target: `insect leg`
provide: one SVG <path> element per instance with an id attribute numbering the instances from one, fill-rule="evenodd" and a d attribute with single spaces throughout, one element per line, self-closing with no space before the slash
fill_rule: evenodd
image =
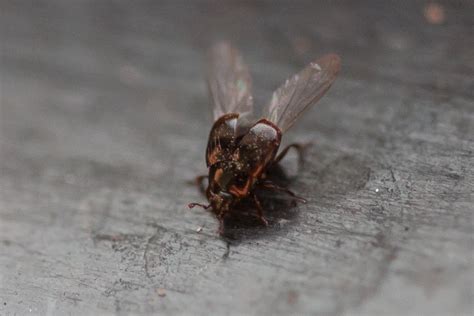
<path id="1" fill-rule="evenodd" d="M 297 151 L 298 155 L 298 161 L 300 166 L 302 166 L 304 162 L 304 153 L 305 149 L 311 145 L 311 143 L 293 143 L 284 148 L 281 153 L 277 155 L 277 156 L 273 162 L 273 164 L 276 164 L 283 159 L 291 148 L 293 148 Z"/>
<path id="2" fill-rule="evenodd" d="M 296 195 L 295 193 L 288 189 L 277 185 L 271 182 L 267 181 L 261 184 L 262 187 L 265 188 L 269 189 L 286 193 L 296 199 L 303 203 L 306 203 L 307 201 L 307 200 L 303 198 Z"/>
<path id="3" fill-rule="evenodd" d="M 220 235 L 224 235 L 224 231 L 225 227 L 224 222 L 224 218 L 222 217 L 220 217 L 218 218 L 219 222 L 218 234 Z"/>
<path id="4" fill-rule="evenodd" d="M 225 217 L 227 214 L 227 212 L 222 209 L 216 214 L 216 218 L 218 219 L 219 223 L 218 234 L 222 236 L 224 235 L 225 227 Z"/>
<path id="5" fill-rule="evenodd" d="M 268 222 L 264 216 L 263 211 L 263 209 L 260 202 L 255 194 L 253 194 L 253 198 L 256 206 L 257 208 L 257 212 L 259 220 L 260 219 L 264 226 L 268 226 Z"/>

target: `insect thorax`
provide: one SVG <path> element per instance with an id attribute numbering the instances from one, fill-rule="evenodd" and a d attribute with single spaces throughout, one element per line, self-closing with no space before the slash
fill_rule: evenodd
<path id="1" fill-rule="evenodd" d="M 272 162 L 278 149 L 281 138 L 281 133 L 278 128 L 263 118 L 249 128 L 242 134 L 236 133 L 238 114 L 227 114 L 216 121 L 211 131 L 207 148 L 206 159 L 209 169 L 209 188 L 212 192 L 217 193 L 222 191 L 227 192 L 245 192 L 249 191 L 255 182 Z"/>

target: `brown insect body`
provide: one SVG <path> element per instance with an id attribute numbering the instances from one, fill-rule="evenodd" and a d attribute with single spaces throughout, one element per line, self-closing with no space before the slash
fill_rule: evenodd
<path id="1" fill-rule="evenodd" d="M 209 171 L 209 183 L 206 194 L 212 208 L 218 217 L 223 216 L 231 208 L 232 204 L 249 195 L 257 181 L 261 179 L 267 168 L 273 162 L 281 142 L 281 131 L 272 123 L 266 119 L 262 119 L 243 131 L 238 129 L 237 121 L 240 114 L 231 113 L 223 116 L 215 122 L 210 133 L 206 155 L 206 160 Z"/>
<path id="2" fill-rule="evenodd" d="M 290 148 L 296 148 L 301 154 L 302 144 L 293 144 L 285 148 L 277 155 L 283 133 L 289 129 L 304 110 L 321 98 L 335 79 L 340 67 L 339 56 L 330 54 L 312 63 L 288 80 L 274 92 L 271 102 L 265 107 L 262 118 L 253 123 L 246 123 L 248 115 L 253 113 L 253 101 L 251 89 L 251 79 L 248 69 L 238 51 L 228 43 L 220 43 L 211 50 L 211 60 L 208 84 L 213 103 L 213 114 L 215 121 L 210 132 L 206 153 L 206 163 L 209 170 L 208 176 L 201 176 L 197 178 L 198 185 L 205 194 L 210 204 L 206 205 L 191 203 L 189 207 L 199 206 L 212 209 L 220 223 L 220 230 L 222 234 L 224 217 L 230 212 L 235 204 L 243 199 L 252 198 L 256 207 L 259 217 L 263 223 L 267 224 L 261 205 L 254 192 L 256 186 L 267 189 L 282 191 L 297 199 L 304 201 L 286 188 L 280 187 L 266 179 L 266 172 L 283 158 Z M 208 177 L 208 187 L 204 188 L 201 181 Z"/>

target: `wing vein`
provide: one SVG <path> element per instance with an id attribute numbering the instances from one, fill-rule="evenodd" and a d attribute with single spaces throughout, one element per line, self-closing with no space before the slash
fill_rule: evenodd
<path id="1" fill-rule="evenodd" d="M 214 120 L 216 120 L 223 115 L 229 113 L 245 114 L 253 112 L 252 91 L 251 78 L 248 69 L 243 60 L 238 50 L 226 42 L 221 42 L 214 46 L 210 52 L 210 59 L 208 81 L 209 89 L 211 96 Z"/>
<path id="2" fill-rule="evenodd" d="M 316 103 L 328 90 L 335 79 L 340 69 L 340 60 L 338 56 L 333 54 L 329 54 L 312 63 L 288 80 L 275 91 L 272 99 L 266 107 L 264 111 L 264 117 L 276 124 L 283 132 L 287 131 L 294 123 L 299 116 L 310 106 Z"/>

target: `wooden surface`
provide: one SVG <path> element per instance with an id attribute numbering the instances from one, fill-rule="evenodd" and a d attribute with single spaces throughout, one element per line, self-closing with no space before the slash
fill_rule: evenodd
<path id="1" fill-rule="evenodd" d="M 469 315 L 473 309 L 474 82 L 473 1 L 452 1 L 440 4 L 445 16 L 438 11 L 426 11 L 424 1 L 251 2 L 153 1 L 3 1 L 1 5 L 0 238 L 0 315 L 81 315 L 85 314 L 308 315 Z M 266 229 L 239 222 L 226 242 L 216 234 L 217 224 L 208 212 L 187 209 L 188 202 L 205 200 L 187 181 L 205 170 L 204 153 L 210 121 L 204 78 L 204 58 L 207 47 L 218 39 L 230 39 L 240 47 L 253 72 L 257 104 L 262 104 L 286 77 L 323 53 L 336 52 L 343 58 L 342 73 L 326 97 L 285 136 L 285 141 L 313 141 L 305 166 L 296 177 L 295 154 L 283 162 L 293 190 L 309 200 L 306 205 L 288 206 L 281 195 L 266 204 L 272 225 Z"/>

